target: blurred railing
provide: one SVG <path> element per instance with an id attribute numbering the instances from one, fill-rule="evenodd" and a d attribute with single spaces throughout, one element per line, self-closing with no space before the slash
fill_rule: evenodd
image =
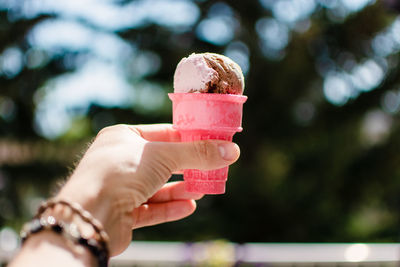
<path id="1" fill-rule="evenodd" d="M 377 244 L 319 243 L 306 244 L 290 243 L 249 243 L 240 245 L 221 241 L 211 241 L 213 242 L 195 243 L 155 242 L 133 242 L 129 248 L 121 255 L 112 259 L 111 266 L 209 266 L 319 266 L 398 266 L 400 258 L 400 244 Z"/>
<path id="2" fill-rule="evenodd" d="M 400 244 L 390 243 L 381 244 L 373 243 L 356 244 L 342 243 L 314 243 L 310 244 L 292 243 L 256 243 L 236 244 L 223 241 L 214 241 L 198 243 L 164 242 L 146 242 L 134 241 L 124 253 L 111 259 L 110 266 L 114 267 L 133 266 L 243 266 L 375 266 L 383 266 L 388 267 L 395 266 L 399 266 L 400 254 Z M 0 250 L 0 265 L 6 263 L 11 259 L 14 252 Z"/>

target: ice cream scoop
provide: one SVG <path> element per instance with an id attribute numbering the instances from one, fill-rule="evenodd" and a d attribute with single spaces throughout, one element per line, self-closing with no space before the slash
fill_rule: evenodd
<path id="1" fill-rule="evenodd" d="M 240 66 L 228 57 L 219 54 L 211 53 L 201 53 L 197 54 L 193 53 L 188 57 L 182 59 L 178 64 L 174 76 L 174 93 L 208 93 L 231 94 L 243 94 L 244 86 L 244 78 Z"/>

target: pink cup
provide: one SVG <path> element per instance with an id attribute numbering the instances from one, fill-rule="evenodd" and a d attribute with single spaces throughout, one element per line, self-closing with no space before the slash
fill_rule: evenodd
<path id="1" fill-rule="evenodd" d="M 173 127 L 179 131 L 183 142 L 213 139 L 232 141 L 234 133 L 242 131 L 241 123 L 242 121 L 242 108 L 243 104 L 248 98 L 242 95 L 202 93 L 170 93 L 169 96 L 173 103 Z M 205 171 L 194 169 L 190 169 L 184 170 L 185 191 L 207 194 L 221 194 L 225 193 L 225 186 L 228 174 L 228 167 L 218 169 Z"/>

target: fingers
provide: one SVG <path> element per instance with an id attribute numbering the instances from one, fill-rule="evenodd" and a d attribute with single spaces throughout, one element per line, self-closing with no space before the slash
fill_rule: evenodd
<path id="1" fill-rule="evenodd" d="M 192 199 L 197 200 L 201 199 L 204 195 L 199 193 L 193 193 L 185 191 L 184 186 L 184 182 L 182 181 L 178 181 L 180 182 L 172 182 L 168 183 L 161 188 L 158 192 L 147 201 L 147 203 L 168 202 L 168 201 L 181 200 L 188 200 Z"/>
<path id="2" fill-rule="evenodd" d="M 172 142 L 178 142 L 181 140 L 180 135 L 177 131 L 173 129 L 171 124 L 151 124 L 147 125 L 129 125 L 128 127 L 143 138 L 149 141 Z"/>
<path id="3" fill-rule="evenodd" d="M 174 201 L 159 203 L 154 203 L 144 204 L 135 209 L 132 214 L 134 221 L 133 229 L 173 221 L 181 219 L 188 216 L 194 212 L 196 208 L 196 204 L 194 200 L 178 200 Z"/>
<path id="4" fill-rule="evenodd" d="M 173 172 L 184 169 L 193 169 L 208 170 L 222 168 L 235 162 L 238 158 L 240 154 L 240 150 L 238 146 L 231 142 L 220 140 L 201 140 L 203 141 L 185 142 L 178 143 L 172 142 L 153 142 L 149 143 L 148 149 L 153 150 L 152 154 L 160 156 L 164 164 L 168 165 L 168 168 Z"/>
<path id="5" fill-rule="evenodd" d="M 154 124 L 150 125 L 123 125 L 125 129 L 132 131 L 136 136 L 138 135 L 150 142 L 146 146 L 152 156 L 161 156 L 161 163 L 169 168 L 170 173 L 186 169 L 194 169 L 207 170 L 221 168 L 234 163 L 238 158 L 240 154 L 239 146 L 231 142 L 220 140 L 206 140 L 190 142 L 180 142 L 180 135 L 177 131 L 173 129 L 171 124 Z M 107 127 L 110 129 L 117 129 L 115 125 L 114 127 Z M 102 132 L 108 132 L 106 127 Z"/>

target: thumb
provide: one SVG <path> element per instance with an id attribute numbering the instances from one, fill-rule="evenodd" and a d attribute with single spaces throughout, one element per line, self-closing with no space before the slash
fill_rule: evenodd
<path id="1" fill-rule="evenodd" d="M 239 158 L 240 150 L 237 144 L 230 142 L 219 140 L 201 140 L 203 141 L 183 142 L 179 143 L 167 142 L 154 142 L 153 144 L 157 146 L 158 151 L 171 171 L 176 171 L 184 169 L 191 169 L 210 170 L 224 167 L 233 163 Z"/>

